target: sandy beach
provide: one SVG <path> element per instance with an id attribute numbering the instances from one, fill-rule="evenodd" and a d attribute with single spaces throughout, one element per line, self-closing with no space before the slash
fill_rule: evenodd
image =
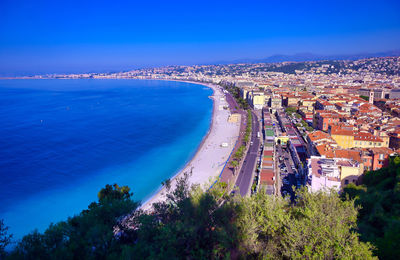
<path id="1" fill-rule="evenodd" d="M 207 83 L 189 82 L 206 86 L 213 89 L 213 94 L 211 97 L 213 100 L 213 109 L 212 122 L 209 131 L 201 143 L 196 153 L 190 162 L 171 179 L 171 187 L 173 188 L 176 184 L 176 178 L 182 175 L 183 173 L 192 171 L 192 174 L 189 178 L 189 183 L 191 184 L 210 185 L 220 174 L 230 154 L 233 149 L 239 134 L 240 125 L 240 121 L 235 123 L 228 122 L 228 119 L 231 114 L 229 110 L 225 110 L 223 107 L 228 106 L 224 95 L 219 86 Z M 152 204 L 165 199 L 165 189 L 161 188 L 157 193 L 148 200 L 144 202 L 141 208 L 144 210 L 149 210 Z M 227 146 L 223 147 L 220 145 L 225 142 Z"/>

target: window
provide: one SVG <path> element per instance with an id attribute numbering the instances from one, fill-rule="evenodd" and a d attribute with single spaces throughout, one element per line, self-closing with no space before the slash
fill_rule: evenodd
<path id="1" fill-rule="evenodd" d="M 349 184 L 349 181 L 347 180 L 345 180 L 345 185 Z"/>

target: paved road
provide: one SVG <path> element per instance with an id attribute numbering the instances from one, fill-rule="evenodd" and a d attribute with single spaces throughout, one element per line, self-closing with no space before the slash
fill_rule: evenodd
<path id="1" fill-rule="evenodd" d="M 257 136 L 257 132 L 259 132 L 259 124 L 257 116 L 252 112 L 252 124 L 253 128 L 252 130 L 251 141 L 254 143 L 250 147 L 246 155 L 245 160 L 242 167 L 240 171 L 235 185 L 239 188 L 239 191 L 242 197 L 246 196 L 246 195 L 250 194 L 250 191 L 253 180 L 253 173 L 255 165 L 259 152 L 260 145 L 260 141 Z"/>
<path id="2" fill-rule="evenodd" d="M 281 192 L 282 195 L 289 194 L 293 202 L 295 195 L 294 189 L 293 191 L 292 186 L 296 186 L 297 182 L 295 175 L 297 170 L 293 170 L 292 167 L 294 167 L 294 163 L 292 159 L 291 160 L 291 155 L 286 149 L 282 149 L 280 145 L 277 145 L 277 158 L 281 157 L 283 159 L 281 163 L 277 165 L 281 165 L 285 164 L 287 173 L 285 174 L 283 171 L 279 170 L 282 181 Z"/>

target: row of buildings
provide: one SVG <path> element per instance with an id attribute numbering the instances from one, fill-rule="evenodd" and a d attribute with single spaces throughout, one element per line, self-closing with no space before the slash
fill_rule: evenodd
<path id="1" fill-rule="evenodd" d="M 266 110 L 264 110 L 263 115 L 264 138 L 264 143 L 263 152 L 261 160 L 261 168 L 259 174 L 259 185 L 265 189 L 268 194 L 272 195 L 276 193 L 276 188 L 275 183 L 276 179 L 275 164 L 276 157 L 275 152 L 275 135 L 272 122 L 270 113 Z"/>
<path id="2" fill-rule="evenodd" d="M 328 86 L 319 86 L 312 91 L 297 86 L 279 87 L 274 84 L 259 84 L 255 82 L 243 81 L 235 85 L 240 89 L 241 98 L 246 99 L 254 109 L 268 108 L 277 115 L 282 131 L 281 136 L 275 136 L 275 140 L 279 140 L 284 145 L 288 142 L 294 160 L 304 165 L 303 172 L 306 176 L 306 183 L 312 191 L 333 188 L 339 190 L 349 183 L 360 183 L 362 174 L 367 171 L 377 170 L 388 165 L 389 157 L 400 152 L 400 124 L 399 113 L 400 103 L 396 95 L 398 89 L 386 90 L 381 86 L 373 85 L 377 88 L 346 88 L 332 89 Z M 292 123 L 285 112 L 281 108 L 290 108 L 314 129 L 303 136 L 299 136 L 296 126 Z"/>

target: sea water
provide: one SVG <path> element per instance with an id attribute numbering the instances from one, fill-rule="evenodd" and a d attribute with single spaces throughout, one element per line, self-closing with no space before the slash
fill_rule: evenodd
<path id="1" fill-rule="evenodd" d="M 0 215 L 16 240 L 35 229 L 42 231 L 52 222 L 57 222 L 79 213 L 93 201 L 97 200 L 97 192 L 107 184 L 128 185 L 134 193 L 133 200 L 145 201 L 160 188 L 161 182 L 173 176 L 190 160 L 210 127 L 212 112 L 212 90 L 200 85 L 181 82 L 142 80 L 102 80 L 88 79 L 70 80 L 54 79 L 52 80 L 0 80 Z"/>

